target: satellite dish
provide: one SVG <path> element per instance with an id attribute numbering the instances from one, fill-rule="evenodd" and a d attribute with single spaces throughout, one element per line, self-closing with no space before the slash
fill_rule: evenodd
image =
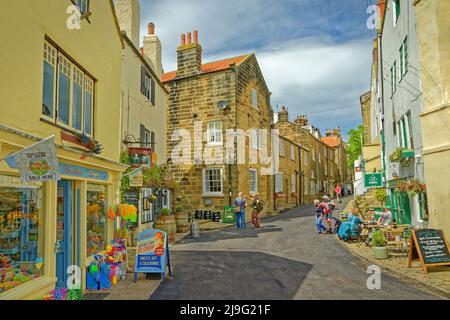
<path id="1" fill-rule="evenodd" d="M 227 100 L 223 100 L 218 102 L 218 107 L 223 110 L 225 110 L 229 105 Z"/>

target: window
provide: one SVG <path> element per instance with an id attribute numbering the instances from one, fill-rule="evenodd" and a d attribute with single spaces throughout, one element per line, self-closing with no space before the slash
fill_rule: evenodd
<path id="1" fill-rule="evenodd" d="M 295 162 L 295 148 L 293 144 L 290 145 L 291 156 L 291 160 L 294 160 Z"/>
<path id="2" fill-rule="evenodd" d="M 42 183 L 33 183 L 23 184 L 18 177 L 0 175 L 0 275 L 2 286 L 0 286 L 0 294 L 13 288 L 19 285 L 37 278 L 43 275 L 44 267 L 44 236 L 45 227 L 43 203 L 43 192 Z"/>
<path id="3" fill-rule="evenodd" d="M 207 123 L 207 143 L 210 144 L 214 144 L 218 145 L 222 144 L 222 122 L 220 121 L 212 121 Z"/>
<path id="4" fill-rule="evenodd" d="M 396 61 L 394 61 L 393 66 L 392 66 L 390 71 L 391 77 L 391 98 L 396 91 L 397 77 L 396 71 L 397 73 L 397 68 Z"/>
<path id="5" fill-rule="evenodd" d="M 222 170 L 221 168 L 214 168 L 210 169 L 204 169 L 203 172 L 203 193 L 205 194 L 218 195 L 222 195 L 223 191 Z"/>
<path id="6" fill-rule="evenodd" d="M 281 173 L 276 173 L 275 176 L 275 192 L 278 193 L 282 193 L 283 191 L 283 174 Z"/>
<path id="7" fill-rule="evenodd" d="M 87 230 L 87 253 L 86 251 L 87 256 L 93 255 L 105 249 L 107 243 L 106 234 L 107 236 L 106 199 L 106 187 L 101 185 L 88 184 L 87 189 Z"/>
<path id="8" fill-rule="evenodd" d="M 140 128 L 140 136 L 141 148 L 148 148 L 150 147 L 151 137 L 150 131 L 143 125 L 141 123 Z"/>
<path id="9" fill-rule="evenodd" d="M 406 73 L 408 69 L 408 37 L 406 36 L 399 51 L 400 51 L 400 77 L 403 78 L 403 77 Z"/>
<path id="10" fill-rule="evenodd" d="M 316 194 L 317 190 L 316 192 L 316 186 L 315 182 L 311 180 L 310 183 L 310 193 L 312 194 Z"/>
<path id="11" fill-rule="evenodd" d="M 394 27 L 396 23 L 397 22 L 400 15 L 401 10 L 400 12 L 401 7 L 400 4 L 400 0 L 393 0 L 393 4 L 394 20 Z"/>
<path id="12" fill-rule="evenodd" d="M 411 113 L 410 111 L 406 113 L 406 117 L 408 130 L 408 136 L 409 148 L 414 149 L 413 134 L 413 127 Z"/>
<path id="13" fill-rule="evenodd" d="M 296 176 L 297 175 L 293 174 L 291 176 L 291 192 L 294 193 L 296 192 Z"/>
<path id="14" fill-rule="evenodd" d="M 258 107 L 258 98 L 256 89 L 252 89 L 252 106 L 257 109 Z"/>
<path id="15" fill-rule="evenodd" d="M 56 48 L 46 41 L 44 45 L 43 91 L 42 100 L 42 115 L 49 120 L 56 123 L 79 132 L 83 132 L 89 135 L 93 135 L 93 122 L 94 82 L 85 72 L 78 67 L 66 56 L 58 52 Z"/>
<path id="16" fill-rule="evenodd" d="M 429 217 L 427 203 L 427 196 L 426 192 L 420 192 L 419 194 L 418 192 L 419 211 L 420 219 L 423 220 L 428 220 Z"/>
<path id="17" fill-rule="evenodd" d="M 306 167 L 307 165 L 308 167 L 308 152 L 306 150 L 302 150 L 303 156 L 303 161 Z"/>
<path id="18" fill-rule="evenodd" d="M 155 81 L 152 77 L 151 82 L 151 95 L 150 100 L 153 105 L 155 105 Z"/>
<path id="19" fill-rule="evenodd" d="M 252 195 L 257 192 L 258 192 L 258 180 L 257 169 L 250 169 L 249 172 L 249 183 L 250 183 L 249 187 L 250 195 Z"/>
<path id="20" fill-rule="evenodd" d="M 156 95 L 155 88 L 155 80 L 154 80 L 145 66 L 141 66 L 141 92 L 147 99 L 149 101 L 154 105 L 155 105 L 155 93 Z"/>
<path id="21" fill-rule="evenodd" d="M 255 150 L 259 150 L 261 146 L 260 135 L 260 130 L 257 128 L 253 128 L 252 131 L 252 148 Z"/>
<path id="22" fill-rule="evenodd" d="M 315 161 L 316 161 L 315 152 L 315 150 L 312 150 L 312 160 Z"/>
<path id="23" fill-rule="evenodd" d="M 313 170 L 311 170 L 311 178 L 314 179 L 315 177 L 315 171 Z"/>
<path id="24" fill-rule="evenodd" d="M 310 194 L 308 192 L 308 182 L 306 177 L 304 177 L 303 180 L 303 190 L 304 188 L 303 193 L 306 195 Z"/>
<path id="25" fill-rule="evenodd" d="M 89 4 L 89 0 L 76 0 L 76 5 L 79 9 L 82 15 L 84 15 L 88 13 Z"/>
<path id="26" fill-rule="evenodd" d="M 284 140 L 280 139 L 279 142 L 279 155 L 283 157 L 285 156 L 285 147 Z"/>

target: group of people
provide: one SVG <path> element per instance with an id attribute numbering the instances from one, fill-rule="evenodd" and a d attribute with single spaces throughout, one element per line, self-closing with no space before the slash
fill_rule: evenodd
<path id="1" fill-rule="evenodd" d="M 331 198 L 326 195 L 322 196 L 322 202 L 319 200 L 314 200 L 316 219 L 316 226 L 318 234 L 333 233 L 333 222 L 337 221 L 333 216 L 333 211 L 337 204 L 335 200 Z"/>
<path id="2" fill-rule="evenodd" d="M 240 192 L 234 203 L 235 207 L 236 225 L 238 229 L 246 229 L 245 215 L 245 211 L 248 204 L 246 198 L 242 192 Z M 264 207 L 263 201 L 261 199 L 258 193 L 254 193 L 250 198 L 251 202 L 250 204 L 252 208 L 252 220 L 253 228 L 260 228 L 260 221 L 259 216 Z"/>

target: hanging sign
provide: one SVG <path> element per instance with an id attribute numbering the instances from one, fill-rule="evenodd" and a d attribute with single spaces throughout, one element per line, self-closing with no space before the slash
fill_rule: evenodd
<path id="1" fill-rule="evenodd" d="M 420 230 L 412 230 L 410 241 L 410 249 L 408 257 L 408 267 L 411 267 L 412 261 L 420 261 L 422 265 L 422 269 L 424 273 L 427 273 L 427 268 L 437 266 L 443 266 L 450 265 L 450 252 L 449 245 L 442 230 L 434 229 L 422 229 Z"/>
<path id="2" fill-rule="evenodd" d="M 135 269 L 134 282 L 137 282 L 137 273 L 161 273 L 163 279 L 165 278 L 166 262 L 169 268 L 169 274 L 171 274 L 169 248 L 167 238 L 167 234 L 165 231 L 154 229 L 148 229 L 138 234 L 135 265 Z"/>
<path id="3" fill-rule="evenodd" d="M 25 182 L 45 181 L 52 180 L 60 180 L 59 171 L 59 164 L 56 152 L 56 149 L 54 141 L 54 135 L 48 138 L 41 141 L 14 154 L 14 157 L 21 176 L 21 180 Z"/>
<path id="4" fill-rule="evenodd" d="M 143 175 L 142 168 L 137 168 L 139 169 L 134 170 L 128 174 L 129 179 L 129 183 L 130 187 L 142 187 L 143 185 Z"/>
<path id="5" fill-rule="evenodd" d="M 382 173 L 366 173 L 364 177 L 365 187 L 368 188 L 376 188 L 381 187 L 383 186 Z"/>

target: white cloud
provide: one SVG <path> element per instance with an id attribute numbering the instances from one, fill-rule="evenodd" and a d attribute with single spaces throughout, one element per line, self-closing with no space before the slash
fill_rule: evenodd
<path id="1" fill-rule="evenodd" d="M 206 0 L 154 0 L 150 1 L 142 0 L 142 32 L 145 32 L 147 23 L 151 21 L 155 23 L 157 33 L 163 44 L 163 64 L 167 72 L 176 69 L 176 49 L 180 42 L 181 33 L 198 30 L 200 42 L 203 47 L 203 61 L 206 62 L 228 57 L 255 52 L 272 95 L 272 104 L 287 105 L 292 119 L 297 114 L 315 113 L 309 117 L 313 123 L 323 129 L 340 125 L 345 130 L 361 121 L 360 107 L 347 108 L 327 113 L 316 113 L 317 111 L 338 106 L 357 105 L 361 94 L 369 89 L 370 79 L 371 47 L 372 43 L 369 37 L 369 31 L 364 30 L 363 36 L 354 36 L 362 32 L 355 27 L 365 28 L 365 5 L 358 0 L 351 0 L 344 3 L 337 1 L 286 0 L 282 1 L 264 0 L 230 0 L 224 1 Z M 352 14 L 362 14 L 358 23 Z"/>

